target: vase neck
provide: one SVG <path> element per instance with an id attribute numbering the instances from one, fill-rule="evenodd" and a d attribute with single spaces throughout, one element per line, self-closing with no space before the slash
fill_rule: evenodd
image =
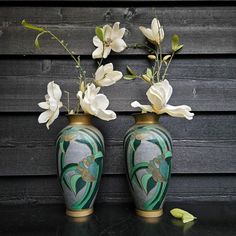
<path id="1" fill-rule="evenodd" d="M 159 123 L 159 116 L 157 114 L 153 113 L 141 113 L 143 114 L 138 114 L 134 115 L 135 120 L 135 124 L 155 124 Z"/>
<path id="2" fill-rule="evenodd" d="M 68 121 L 69 121 L 69 125 L 76 124 L 91 125 L 91 115 L 87 114 L 74 114 L 72 115 L 67 115 Z"/>

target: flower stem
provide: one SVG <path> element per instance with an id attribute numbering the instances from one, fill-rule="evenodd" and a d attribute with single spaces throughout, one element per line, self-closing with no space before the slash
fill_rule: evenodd
<path id="1" fill-rule="evenodd" d="M 67 47 L 62 40 L 61 40 L 54 34 L 50 31 L 46 30 L 47 33 L 52 36 L 52 38 L 56 40 L 64 49 L 67 53 L 68 51 L 68 53 L 74 61 L 76 65 L 76 67 L 79 71 L 80 77 L 82 77 L 82 80 L 85 80 L 85 75 L 80 63 L 80 59 L 77 60 L 75 56 L 73 54 Z"/>
<path id="2" fill-rule="evenodd" d="M 168 69 L 171 62 L 174 56 L 175 52 L 173 51 L 170 59 L 165 69 L 164 73 L 162 77 L 162 80 L 164 80 L 167 74 Z"/>
<path id="3" fill-rule="evenodd" d="M 66 93 L 67 97 L 67 108 L 65 105 L 65 109 L 66 107 L 69 115 L 70 109 L 70 96 L 68 91 L 63 91 Z"/>
<path id="4" fill-rule="evenodd" d="M 159 45 L 159 51 L 160 57 L 160 61 L 157 73 L 157 79 L 159 83 L 160 81 L 160 77 L 162 65 L 163 62 L 162 57 L 162 48 L 160 43 Z"/>

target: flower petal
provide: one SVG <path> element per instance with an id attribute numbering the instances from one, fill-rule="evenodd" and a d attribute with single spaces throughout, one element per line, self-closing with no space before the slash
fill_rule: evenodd
<path id="1" fill-rule="evenodd" d="M 49 96 L 55 98 L 58 102 L 61 99 L 62 93 L 60 88 L 58 84 L 57 86 L 56 82 L 55 84 L 54 81 L 52 81 L 48 83 L 47 87 L 47 91 Z"/>
<path id="2" fill-rule="evenodd" d="M 103 57 L 105 60 L 107 58 L 111 51 L 111 47 L 109 46 L 104 48 Z"/>
<path id="3" fill-rule="evenodd" d="M 99 47 L 101 47 L 103 44 L 103 42 L 96 36 L 93 37 L 93 42 L 94 46 Z"/>
<path id="4" fill-rule="evenodd" d="M 105 73 L 104 69 L 106 69 L 103 67 L 106 67 L 102 65 L 99 67 L 98 68 L 95 73 L 95 81 L 98 81 L 104 78 Z"/>
<path id="5" fill-rule="evenodd" d="M 116 52 L 120 52 L 124 50 L 127 46 L 123 39 L 118 39 L 120 38 L 116 39 L 112 42 L 111 47 L 112 50 Z"/>
<path id="6" fill-rule="evenodd" d="M 109 105 L 109 101 L 107 97 L 103 94 L 100 94 L 96 95 L 96 96 L 92 104 L 91 105 L 95 108 L 97 109 L 95 110 L 101 109 L 105 110 Z"/>
<path id="7" fill-rule="evenodd" d="M 48 102 L 40 102 L 39 104 L 38 102 L 38 106 L 43 109 L 49 109 L 49 106 Z"/>
<path id="8" fill-rule="evenodd" d="M 151 29 L 155 38 L 158 37 L 159 37 L 159 33 L 160 23 L 159 22 L 155 17 L 152 21 L 151 25 Z"/>
<path id="9" fill-rule="evenodd" d="M 116 117 L 117 117 L 115 112 L 111 110 L 105 110 L 99 109 L 96 115 L 94 115 L 103 120 L 104 120 L 108 121 L 116 119 Z"/>
<path id="10" fill-rule="evenodd" d="M 159 92 L 158 94 L 158 92 L 154 86 L 153 84 L 148 90 L 146 94 L 148 98 L 148 99 L 155 108 L 156 110 L 160 110 L 163 106 L 164 103 L 165 105 L 165 102 L 163 98 Z"/>
<path id="11" fill-rule="evenodd" d="M 98 93 L 100 91 L 100 87 L 96 87 L 93 83 L 91 83 L 87 85 L 87 90 L 85 92 L 85 98 L 89 100 L 94 99 L 95 97 Z"/>
<path id="12" fill-rule="evenodd" d="M 101 86 L 109 86 L 116 83 L 116 82 L 122 78 L 123 74 L 119 71 L 114 71 L 109 73 L 108 73 L 104 79 L 100 81 Z"/>
<path id="13" fill-rule="evenodd" d="M 131 103 L 131 106 L 135 108 L 139 107 L 140 108 L 141 108 L 143 113 L 149 112 L 153 112 L 153 109 L 151 105 L 142 105 L 137 101 L 135 101 Z"/>
<path id="14" fill-rule="evenodd" d="M 42 112 L 38 118 L 38 122 L 41 123 L 46 123 L 49 119 L 53 112 L 49 110 Z"/>
<path id="15" fill-rule="evenodd" d="M 151 41 L 155 41 L 155 38 L 154 37 L 151 29 L 143 27 L 144 26 L 140 26 L 139 28 L 146 38 L 147 38 Z"/>
<path id="16" fill-rule="evenodd" d="M 172 116 L 175 117 L 184 117 L 189 120 L 192 120 L 194 115 L 194 113 L 189 112 L 191 111 L 191 107 L 190 107 L 186 105 L 174 106 L 167 104 L 164 108 L 160 110 L 157 114 L 167 113 Z"/>
<path id="17" fill-rule="evenodd" d="M 104 67 L 104 71 L 105 73 L 109 73 L 109 72 L 113 71 L 113 64 L 111 63 L 107 63 L 109 64 L 105 64 Z"/>
<path id="18" fill-rule="evenodd" d="M 58 104 L 59 106 L 58 100 L 57 102 L 54 98 L 50 98 L 49 101 L 49 107 L 50 105 L 49 109 L 54 112 L 58 109 Z"/>
<path id="19" fill-rule="evenodd" d="M 166 78 L 165 80 L 161 82 L 163 86 L 165 94 L 166 104 L 168 102 L 172 94 L 173 90 L 172 86 L 170 85 L 168 80 Z"/>
<path id="20" fill-rule="evenodd" d="M 104 39 L 105 41 L 109 41 L 111 38 L 112 30 L 111 26 L 107 24 L 106 26 L 105 24 L 103 28 L 104 32 Z"/>
<path id="21" fill-rule="evenodd" d="M 102 53 L 103 55 L 103 46 L 102 46 L 100 47 L 99 47 L 93 51 L 92 56 L 93 59 L 98 59 L 103 57 Z"/>
<path id="22" fill-rule="evenodd" d="M 54 112 L 53 112 L 48 121 L 46 125 L 46 126 L 49 130 L 49 126 L 53 123 L 56 118 L 58 118 L 59 114 L 59 109 L 58 109 Z"/>
<path id="23" fill-rule="evenodd" d="M 111 36 L 111 40 L 114 40 L 118 38 L 122 38 L 123 37 L 125 32 L 125 28 L 123 28 L 119 29 L 119 26 L 120 22 L 115 22 L 117 23 L 114 23 L 112 32 Z"/>

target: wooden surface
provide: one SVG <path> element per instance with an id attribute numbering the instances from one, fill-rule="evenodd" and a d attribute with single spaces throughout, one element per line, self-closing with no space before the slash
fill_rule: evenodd
<path id="1" fill-rule="evenodd" d="M 231 56 L 227 58 L 222 57 L 200 58 L 180 57 L 174 60 L 169 72 L 169 77 L 174 89 L 173 95 L 169 103 L 174 105 L 183 104 L 190 104 L 194 111 L 236 111 L 236 58 Z M 36 104 L 41 101 L 46 93 L 46 86 L 48 82 L 53 80 L 62 85 L 64 90 L 71 91 L 76 95 L 77 86 L 75 86 L 76 80 L 76 72 L 72 60 L 52 60 L 22 59 L 18 60 L 12 59 L 0 59 L 0 77 L 2 92 L 1 90 L 0 111 L 3 112 L 15 111 L 22 112 L 29 112 L 42 111 Z M 123 80 L 111 87 L 104 88 L 103 91 L 110 99 L 111 104 L 110 108 L 121 112 L 134 111 L 135 109 L 130 106 L 131 102 L 138 99 L 143 105 L 148 102 L 145 96 L 139 96 L 146 93 L 147 88 L 146 83 L 139 79 L 133 81 L 129 81 Z M 137 59 L 131 57 L 131 59 L 124 58 L 120 59 L 114 59 L 114 65 L 125 74 L 126 72 L 126 65 L 128 65 L 140 74 L 143 73 L 148 64 L 144 57 Z M 94 61 L 90 59 L 81 60 L 89 77 L 96 70 Z M 131 90 L 131 94 L 126 92 Z"/>
<path id="2" fill-rule="evenodd" d="M 62 204 L 54 205 L 44 205 L 25 207 L 27 206 L 0 206 L 2 218 L 0 222 L 0 231 L 1 235 L 10 236 L 29 236 L 33 235 L 38 236 L 72 236 L 76 235 L 85 236 L 119 236 L 123 235 L 138 236 L 149 236 L 153 235 L 174 236 L 194 236 L 198 235 L 211 236 L 231 236 L 236 234 L 236 205 L 230 202 L 226 203 L 213 202 L 207 203 L 185 203 L 187 202 L 177 203 L 169 202 L 164 205 L 164 213 L 162 217 L 157 219 L 146 219 L 136 216 L 134 212 L 134 206 L 130 204 L 95 204 L 95 214 L 82 219 L 75 219 L 65 216 L 65 208 Z M 184 224 L 182 221 L 171 216 L 169 212 L 176 207 L 180 207 L 190 212 L 196 216 L 197 220 Z"/>
<path id="3" fill-rule="evenodd" d="M 63 199 L 56 178 L 55 141 L 57 134 L 67 123 L 63 113 L 48 132 L 44 125 L 37 124 L 37 118 L 41 111 L 37 103 L 43 100 L 48 82 L 53 80 L 62 85 L 63 89 L 76 92 L 75 80 L 76 74 L 73 63 L 61 48 L 47 37 L 42 38 L 40 50 L 36 50 L 33 44 L 35 33 L 20 26 L 21 19 L 47 27 L 69 43 L 71 49 L 82 56 L 81 61 L 89 77 L 95 71 L 95 64 L 90 57 L 93 50 L 92 40 L 95 25 L 117 22 L 128 29 L 125 38 L 129 44 L 144 40 L 138 29 L 139 25 L 149 26 L 152 18 L 157 15 L 165 29 L 167 42 L 173 33 L 178 33 L 185 47 L 174 60 L 169 71 L 169 79 L 174 88 L 174 92 L 169 104 L 177 105 L 184 104 L 190 105 L 196 114 L 192 122 L 164 115 L 160 121 L 171 133 L 174 143 L 173 174 L 167 200 L 172 201 L 236 201 L 236 195 L 236 42 L 236 1 L 165 1 L 86 1 L 35 1 L 27 0 L 25 1 L 0 1 L 0 89 L 1 93 L 0 104 L 0 203 L 14 204 L 19 203 L 62 203 Z M 125 132 L 133 123 L 132 112 L 139 111 L 131 108 L 130 103 L 135 100 L 143 103 L 147 102 L 145 95 L 146 88 L 141 80 L 129 81 L 122 80 L 112 87 L 103 89 L 110 100 L 110 108 L 117 112 L 118 116 L 117 120 L 110 122 L 104 122 L 95 118 L 94 123 L 101 131 L 105 137 L 106 153 L 102 182 L 97 202 L 120 202 L 131 201 L 125 176 L 124 160 L 122 143 Z M 144 51 L 128 49 L 119 56 L 115 54 L 111 58 L 116 69 L 125 73 L 125 66 L 129 65 L 140 74 L 148 64 Z M 115 2 L 115 7 L 110 6 L 111 2 Z"/>
<path id="4" fill-rule="evenodd" d="M 90 55 L 93 50 L 92 40 L 88 40 L 94 36 L 94 26 L 120 21 L 122 26 L 127 28 L 126 36 L 128 45 L 143 41 L 143 37 L 138 28 L 141 25 L 149 26 L 154 15 L 157 15 L 165 27 L 165 41 L 169 46 L 170 36 L 177 32 L 185 46 L 181 54 L 232 54 L 236 53 L 236 30 L 235 26 L 236 22 L 236 7 L 232 6 L 208 7 L 160 7 L 124 8 L 66 7 L 16 7 L 12 8 L 3 6 L 0 10 L 0 22 L 2 22 L 0 41 L 1 46 L 0 50 L 0 54 L 6 55 L 10 54 L 27 55 L 35 54 L 46 55 L 66 55 L 65 51 L 59 47 L 52 46 L 53 43 L 50 38 L 45 36 L 41 43 L 45 46 L 40 50 L 35 49 L 33 44 L 36 33 L 25 29 L 19 24 L 24 18 L 33 24 L 37 24 L 43 27 L 47 27 L 69 43 L 70 48 L 76 53 L 82 55 Z M 129 49 L 124 53 L 129 54 L 145 54 L 142 50 L 138 51 L 133 49 Z M 163 50 L 168 53 L 168 47 Z"/>

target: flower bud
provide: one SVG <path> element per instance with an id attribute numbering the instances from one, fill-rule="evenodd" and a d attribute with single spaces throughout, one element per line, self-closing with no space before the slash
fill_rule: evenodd
<path id="1" fill-rule="evenodd" d="M 149 83 L 150 83 L 150 79 L 151 80 L 148 76 L 144 74 L 145 75 L 142 75 L 143 80 Z"/>
<path id="2" fill-rule="evenodd" d="M 148 58 L 151 60 L 155 60 L 156 58 L 156 56 L 154 55 L 150 55 L 152 54 L 148 55 Z"/>
<path id="3" fill-rule="evenodd" d="M 84 81 L 82 81 L 80 85 L 80 91 L 84 93 L 85 91 L 86 90 Z"/>

